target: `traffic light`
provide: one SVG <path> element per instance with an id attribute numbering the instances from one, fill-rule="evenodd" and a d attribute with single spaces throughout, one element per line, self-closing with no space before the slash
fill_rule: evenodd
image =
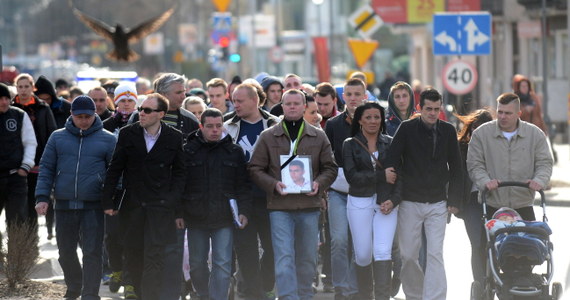
<path id="1" fill-rule="evenodd" d="M 229 51 L 230 41 L 229 37 L 225 36 L 221 36 L 223 37 L 220 37 L 218 45 L 220 46 L 222 55 L 221 59 L 225 61 L 227 61 L 229 57 Z"/>
<path id="2" fill-rule="evenodd" d="M 240 54 L 236 53 L 234 53 L 229 56 L 229 61 L 236 63 L 240 62 L 241 61 L 241 57 Z"/>

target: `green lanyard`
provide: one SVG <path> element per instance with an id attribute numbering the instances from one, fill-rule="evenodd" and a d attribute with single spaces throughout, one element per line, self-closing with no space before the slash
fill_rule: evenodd
<path id="1" fill-rule="evenodd" d="M 297 153 L 297 149 L 300 138 L 304 129 L 304 121 L 301 122 L 303 122 L 300 128 L 296 139 L 294 144 L 293 151 L 293 155 L 296 155 Z M 284 130 L 287 136 L 291 139 L 291 138 L 287 129 L 285 125 L 285 123 L 283 120 L 282 125 Z"/>

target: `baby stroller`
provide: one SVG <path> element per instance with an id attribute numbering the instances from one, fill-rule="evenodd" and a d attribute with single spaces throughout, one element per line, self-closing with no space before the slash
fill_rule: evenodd
<path id="1" fill-rule="evenodd" d="M 499 300 L 559 300 L 562 294 L 562 285 L 558 282 L 553 283 L 550 289 L 553 273 L 552 252 L 553 246 L 549 238 L 550 232 L 544 229 L 547 225 L 543 227 L 537 226 L 509 227 L 498 229 L 492 234 L 485 229 L 487 239 L 486 250 L 487 261 L 484 282 L 474 281 L 471 287 L 471 300 L 493 300 L 496 294 Z M 498 188 L 510 186 L 528 187 L 528 183 L 518 182 L 501 182 Z M 482 193 L 483 222 L 487 224 L 486 191 Z M 547 222 L 545 203 L 545 196 L 543 191 L 539 191 L 541 198 L 541 205 L 543 212 L 543 223 Z M 546 273 L 540 274 L 533 273 L 533 267 L 542 265 L 546 262 Z M 503 238 L 499 252 L 496 242 L 499 236 Z"/>

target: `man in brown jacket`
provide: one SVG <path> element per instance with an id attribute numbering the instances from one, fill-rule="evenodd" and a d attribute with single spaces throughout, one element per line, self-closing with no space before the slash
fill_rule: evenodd
<path id="1" fill-rule="evenodd" d="M 317 259 L 318 225 L 323 191 L 327 189 L 337 176 L 337 168 L 330 144 L 324 132 L 303 121 L 303 114 L 307 104 L 304 94 L 298 90 L 293 89 L 284 93 L 282 100 L 285 120 L 261 133 L 248 168 L 252 179 L 256 184 L 267 192 L 267 204 L 270 211 L 271 232 L 274 251 L 276 280 L 279 299 L 309 299 L 313 297 L 312 283 L 316 268 Z M 312 191 L 308 193 L 294 194 L 285 193 L 286 186 L 281 174 L 288 174 L 288 163 L 298 156 L 309 160 L 311 168 Z"/>

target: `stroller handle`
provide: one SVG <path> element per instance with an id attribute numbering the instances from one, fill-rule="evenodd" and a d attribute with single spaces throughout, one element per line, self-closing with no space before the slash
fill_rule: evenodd
<path id="1" fill-rule="evenodd" d="M 499 182 L 498 186 L 499 188 L 504 187 L 513 187 L 511 186 L 529 188 L 529 184 L 527 182 L 511 181 L 502 181 L 504 182 Z M 546 205 L 545 195 L 543 190 L 538 190 L 539 195 L 540 193 L 541 199 L 541 206 L 543 210 L 543 221 L 547 221 L 546 215 L 545 212 L 545 203 Z M 481 194 L 481 199 L 484 211 L 484 215 L 486 215 L 486 201 L 488 189 L 486 187 L 485 189 Z"/>

